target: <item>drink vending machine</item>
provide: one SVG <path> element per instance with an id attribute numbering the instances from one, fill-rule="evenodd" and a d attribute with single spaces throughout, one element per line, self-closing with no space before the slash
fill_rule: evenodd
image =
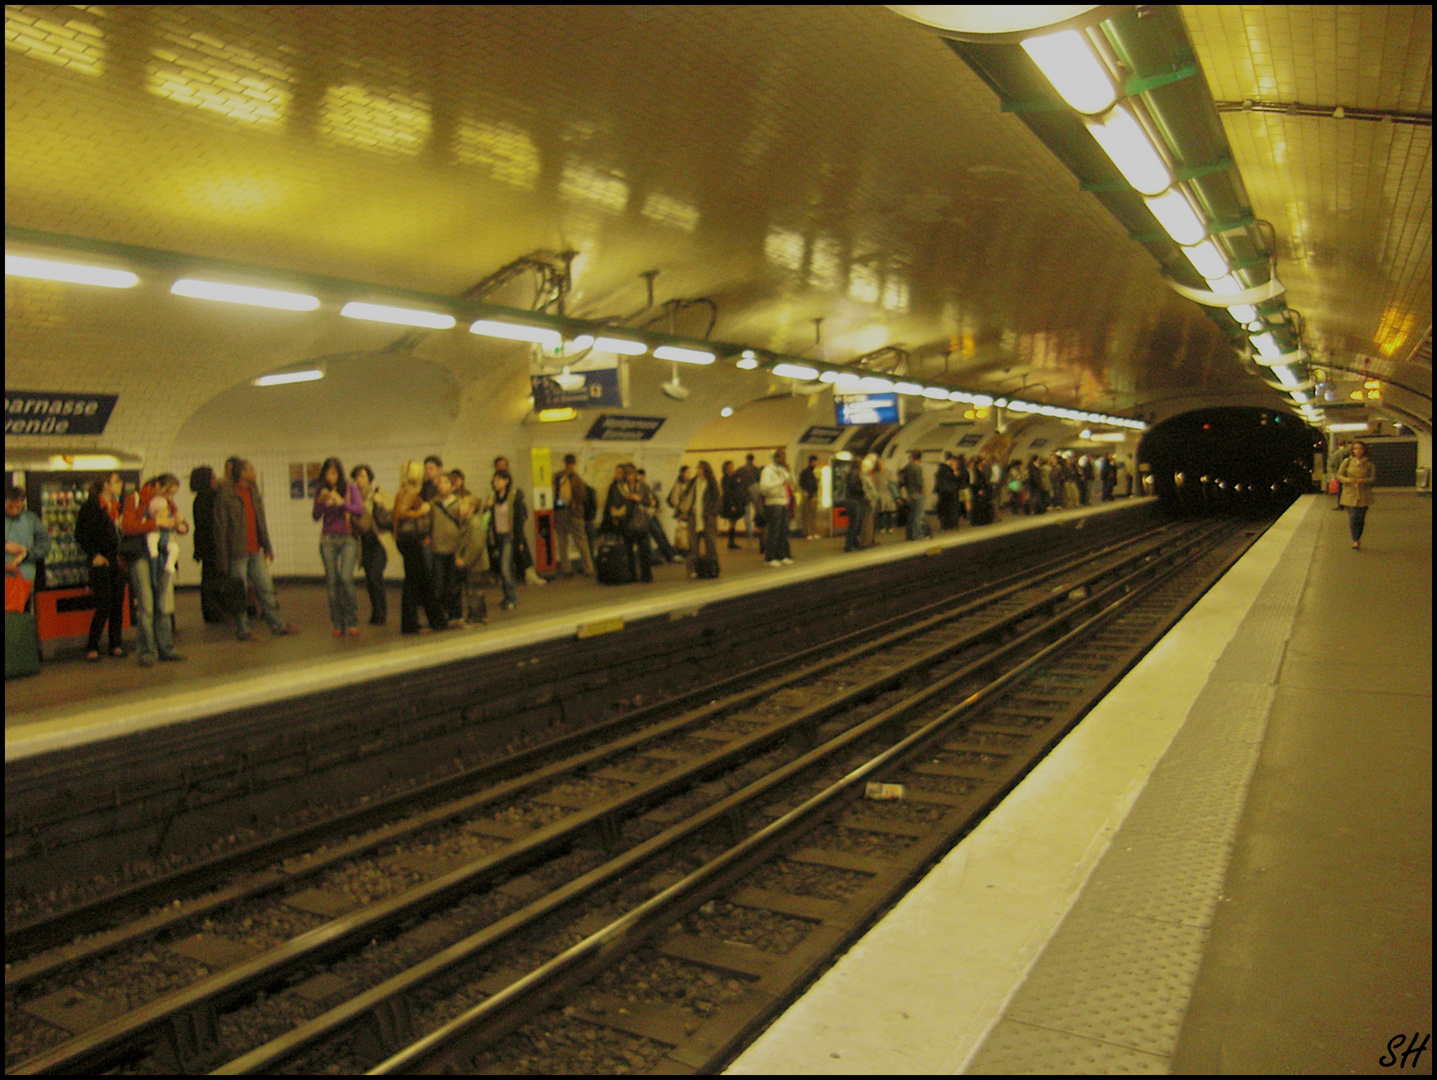
<path id="1" fill-rule="evenodd" d="M 86 556 L 74 539 L 74 529 L 80 507 L 89 497 L 89 485 L 118 471 L 125 482 L 125 497 L 138 488 L 140 478 L 138 470 L 25 471 L 25 484 L 28 508 L 37 513 L 49 531 L 52 546 L 44 562 L 43 585 L 37 577 L 37 589 L 34 603 L 39 636 L 42 641 L 87 633 L 94 608 L 94 600 L 88 586 L 89 574 Z M 129 614 L 126 604 L 126 626 Z"/>

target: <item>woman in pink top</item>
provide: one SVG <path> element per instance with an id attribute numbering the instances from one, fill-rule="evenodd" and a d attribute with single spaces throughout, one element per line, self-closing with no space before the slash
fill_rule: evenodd
<path id="1" fill-rule="evenodd" d="M 359 517 L 364 509 L 358 485 L 346 480 L 339 458 L 331 457 L 322 465 L 320 485 L 314 501 L 313 518 L 323 522 L 320 540 L 320 553 L 325 571 L 327 595 L 334 636 L 359 636 L 359 626 L 354 574 L 358 553 L 358 541 L 351 528 L 351 515 Z"/>

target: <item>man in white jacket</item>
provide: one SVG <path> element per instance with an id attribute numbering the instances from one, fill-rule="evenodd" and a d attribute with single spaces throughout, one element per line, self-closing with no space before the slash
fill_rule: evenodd
<path id="1" fill-rule="evenodd" d="M 776 567 L 793 563 L 790 550 L 790 519 L 794 500 L 795 480 L 787 466 L 785 449 L 780 448 L 773 453 L 771 463 L 765 466 L 759 479 L 760 491 L 763 498 L 766 521 L 764 558 L 767 566 Z"/>

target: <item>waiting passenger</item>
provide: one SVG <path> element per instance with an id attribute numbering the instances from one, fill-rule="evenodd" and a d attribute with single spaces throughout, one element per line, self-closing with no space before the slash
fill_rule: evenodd
<path id="1" fill-rule="evenodd" d="M 900 474 L 902 493 L 908 508 L 906 534 L 907 540 L 918 540 L 928 535 L 924 516 L 925 483 L 921 461 L 922 452 L 917 450 L 909 451 L 909 461 Z"/>
<path id="2" fill-rule="evenodd" d="M 677 502 L 681 491 L 691 481 L 689 465 L 681 465 L 675 481 L 669 491 L 666 501 L 674 517 L 674 538 L 672 544 L 674 552 L 681 556 L 686 556 L 689 549 L 689 539 L 688 526 L 683 514 L 679 513 Z"/>
<path id="3" fill-rule="evenodd" d="M 364 570 L 371 611 L 369 623 L 373 625 L 384 625 L 387 620 L 387 596 L 384 575 L 387 564 L 387 554 L 379 533 L 392 529 L 391 507 L 387 498 L 375 483 L 372 468 L 365 463 L 354 467 L 350 475 L 359 492 L 363 511 L 350 523 L 360 546 L 359 561 Z"/>
<path id="4" fill-rule="evenodd" d="M 592 500 L 591 490 L 576 470 L 576 456 L 571 453 L 564 456 L 564 468 L 553 479 L 555 554 L 560 573 L 567 577 L 573 572 L 569 552 L 570 540 L 577 547 L 583 574 L 590 576 L 595 572 L 586 529 L 586 508 Z"/>
<path id="5" fill-rule="evenodd" d="M 227 575 L 219 573 L 215 555 L 214 536 L 214 501 L 218 479 L 210 466 L 198 466 L 190 472 L 189 487 L 194 496 L 192 507 L 193 532 L 192 537 L 193 557 L 201 566 L 201 610 L 203 621 L 208 624 L 225 623 L 228 617 L 215 593 L 213 582 L 224 579 Z"/>
<path id="6" fill-rule="evenodd" d="M 755 455 L 750 453 L 745 455 L 745 464 L 736 470 L 739 481 L 747 495 L 747 501 L 745 507 L 745 535 L 751 537 L 755 535 L 756 506 L 752 488 L 759 483 L 761 476 L 761 468 L 755 464 Z"/>
<path id="7" fill-rule="evenodd" d="M 296 629 L 282 619 L 267 565 L 274 557 L 266 520 L 262 495 L 258 488 L 254 466 L 248 461 L 235 456 L 226 461 L 224 476 L 215 494 L 215 549 L 218 568 L 224 573 L 255 589 L 262 617 L 274 636 L 297 633 Z M 245 605 L 241 604 L 233 614 L 238 640 L 249 640 L 251 636 Z"/>
<path id="8" fill-rule="evenodd" d="M 423 482 L 421 490 L 421 496 L 424 501 L 432 501 L 437 493 L 437 484 L 438 478 L 443 469 L 442 459 L 437 455 L 430 455 L 423 460 Z"/>
<path id="9" fill-rule="evenodd" d="M 787 466 L 785 450 L 781 448 L 774 451 L 771 462 L 764 468 L 759 481 L 764 504 L 765 523 L 765 563 L 771 567 L 792 564 L 790 545 L 790 522 L 794 499 L 794 478 Z"/>
<path id="10" fill-rule="evenodd" d="M 159 585 L 155 585 L 157 575 L 152 563 L 158 561 L 148 545 L 148 533 L 176 528 L 178 524 L 162 494 L 170 477 L 166 474 L 149 481 L 124 500 L 121 519 L 121 551 L 129 566 L 131 592 L 135 601 L 138 626 L 138 661 L 141 667 L 151 667 L 157 660 L 174 661 L 184 659 L 173 649 L 173 576 L 161 565 L 158 575 Z M 158 495 L 162 501 L 156 512 L 151 512 L 151 504 Z"/>
<path id="11" fill-rule="evenodd" d="M 155 479 L 156 491 L 147 508 L 148 515 L 152 517 L 163 515 L 173 519 L 174 528 L 158 528 L 148 533 L 145 538 L 148 551 L 152 584 L 157 591 L 166 587 L 165 580 L 169 581 L 171 589 L 178 570 L 178 547 L 173 538 L 173 534 L 189 532 L 189 524 L 179 512 L 175 497 L 178 491 L 179 483 L 175 475 L 166 473 Z"/>
<path id="12" fill-rule="evenodd" d="M 820 539 L 818 527 L 819 482 L 817 472 L 819 456 L 810 454 L 807 465 L 800 473 L 798 479 L 798 486 L 802 496 L 802 532 L 806 540 Z"/>
<path id="13" fill-rule="evenodd" d="M 358 487 L 346 479 L 340 460 L 334 456 L 324 461 L 311 517 L 322 522 L 319 550 L 324 570 L 329 612 L 335 637 L 359 635 L 357 603 L 354 584 L 354 571 L 358 560 L 359 544 L 351 525 L 352 518 L 362 515 L 364 508 Z"/>
<path id="14" fill-rule="evenodd" d="M 100 634 L 108 623 L 109 655 L 120 658 L 126 655 L 122 642 L 125 592 L 125 576 L 119 553 L 120 537 L 119 526 L 122 510 L 123 479 L 117 471 L 98 478 L 90 484 L 90 497 L 79 510 L 74 531 L 75 540 L 89 561 L 89 580 L 95 603 L 86 650 L 86 659 L 96 663 L 100 658 Z"/>
<path id="15" fill-rule="evenodd" d="M 721 503 L 719 485 L 708 461 L 700 461 L 693 478 L 688 481 L 676 501 L 678 510 L 686 524 L 690 539 L 687 561 L 688 577 L 693 578 L 700 576 L 700 562 L 702 558 L 716 573 L 718 565 L 716 543 L 718 515 Z"/>
<path id="16" fill-rule="evenodd" d="M 859 460 L 849 461 L 845 476 L 845 511 L 848 521 L 845 537 L 844 552 L 856 551 L 862 547 L 861 538 L 862 526 L 868 511 L 868 503 Z"/>
<path id="17" fill-rule="evenodd" d="M 937 512 L 940 528 L 944 530 L 956 529 L 960 522 L 961 500 L 959 481 L 956 470 L 956 458 L 950 453 L 946 453 L 935 474 L 934 485 Z"/>
<path id="18" fill-rule="evenodd" d="M 462 619 L 462 584 L 455 560 L 455 554 L 462 526 L 460 499 L 455 492 L 456 487 L 452 473 L 441 473 L 436 482 L 437 493 L 432 503 L 432 520 L 431 543 L 434 553 L 434 587 L 437 599 L 449 622 Z"/>
<path id="19" fill-rule="evenodd" d="M 463 616 L 465 624 L 470 627 L 487 623 L 487 609 L 484 591 L 489 574 L 487 557 L 489 516 L 482 511 L 482 502 L 476 495 L 468 494 L 461 498 L 460 514 L 463 524 L 456 547 L 455 565 L 460 574 L 462 585 Z"/>
<path id="20" fill-rule="evenodd" d="M 514 569 L 517 582 L 542 587 L 549 583 L 536 572 L 532 550 L 527 540 L 528 519 L 526 501 L 522 487 L 513 483 L 513 497 L 518 516 L 514 533 Z M 503 472 L 513 477 L 513 471 L 506 456 L 501 455 L 494 458 L 494 473 Z M 496 550 L 490 550 L 491 561 L 496 558 Z"/>
<path id="21" fill-rule="evenodd" d="M 405 463 L 400 472 L 400 484 L 395 496 L 392 514 L 396 544 L 404 564 L 404 582 L 401 597 L 401 634 L 411 634 L 444 629 L 447 625 L 447 620 L 435 594 L 431 577 L 429 548 L 432 529 L 432 504 L 422 497 L 425 470 L 422 464 L 412 460 Z M 418 615 L 420 606 L 424 607 L 429 623 L 429 628 L 421 628 Z"/>
<path id="22" fill-rule="evenodd" d="M 519 524 L 523 519 L 522 509 L 523 505 L 522 492 L 515 490 L 510 473 L 499 471 L 494 474 L 491 482 L 493 493 L 488 504 L 490 514 L 488 538 L 492 564 L 498 567 L 504 598 L 500 610 L 513 610 L 517 604 L 516 577 L 516 535 L 519 531 Z"/>
<path id="23" fill-rule="evenodd" d="M 742 520 L 749 504 L 747 491 L 731 460 L 723 462 L 721 483 L 722 491 L 721 515 L 730 522 L 729 529 L 728 550 L 738 550 L 739 546 L 736 542 L 735 533 L 738 522 Z"/>
<path id="24" fill-rule="evenodd" d="M 985 457 L 979 456 L 973 460 L 970 480 L 971 498 L 970 521 L 975 526 L 992 524 L 995 517 L 990 472 Z"/>
<path id="25" fill-rule="evenodd" d="M 881 458 L 875 455 L 872 473 L 872 479 L 875 495 L 875 529 L 886 534 L 891 534 L 896 524 L 897 498 L 893 481 Z"/>

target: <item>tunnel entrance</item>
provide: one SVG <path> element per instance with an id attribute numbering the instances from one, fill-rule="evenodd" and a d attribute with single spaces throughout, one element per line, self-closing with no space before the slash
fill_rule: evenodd
<path id="1" fill-rule="evenodd" d="M 1189 411 L 1164 421 L 1148 431 L 1138 449 L 1139 469 L 1148 469 L 1154 491 L 1168 512 L 1185 516 L 1236 513 L 1266 514 L 1288 505 L 1297 495 L 1316 490 L 1313 477 L 1325 445 L 1322 433 L 1291 414 L 1276 410 L 1245 407 L 1218 407 Z"/>

